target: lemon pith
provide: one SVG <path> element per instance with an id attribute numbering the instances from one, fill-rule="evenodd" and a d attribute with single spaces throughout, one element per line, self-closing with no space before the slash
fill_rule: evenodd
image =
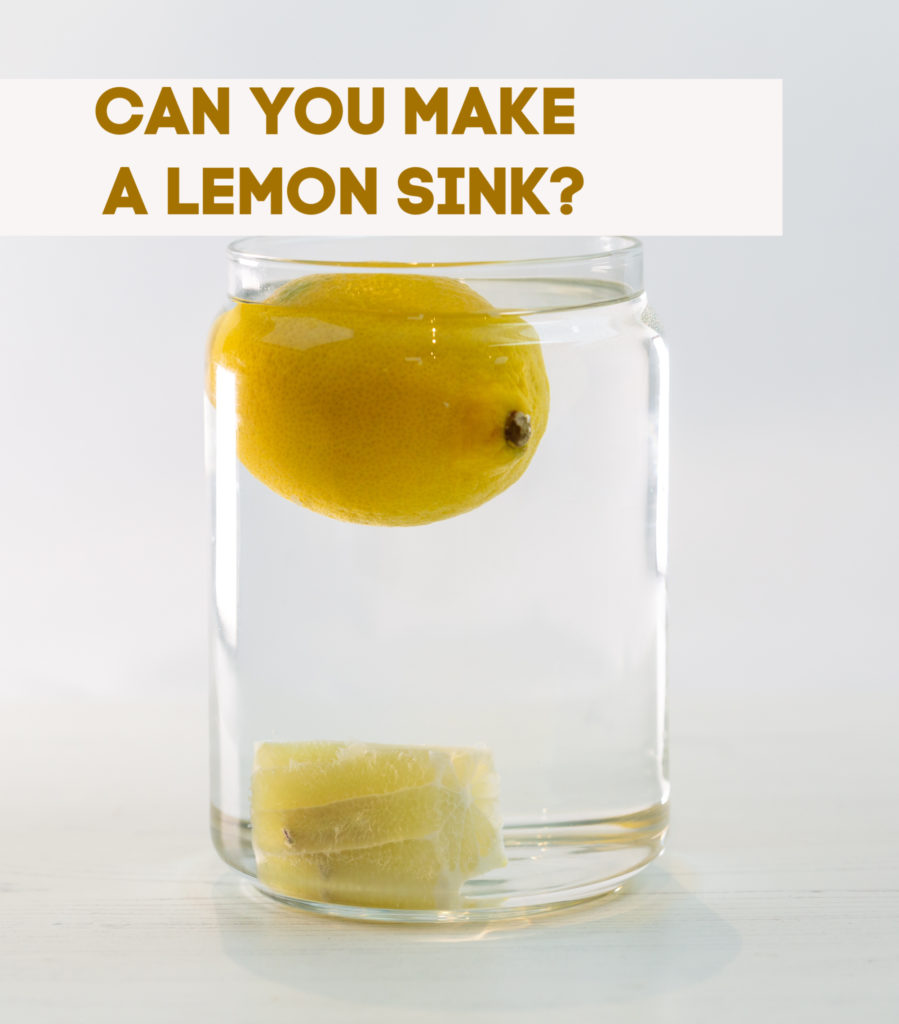
<path id="1" fill-rule="evenodd" d="M 495 497 L 519 479 L 535 453 L 548 421 L 549 390 L 540 344 L 534 329 L 519 317 L 499 314 L 483 297 L 459 280 L 408 273 L 315 274 L 283 285 L 263 303 L 240 303 L 219 319 L 210 338 L 206 392 L 214 404 L 218 373 L 234 375 L 238 422 L 237 443 L 239 459 L 251 473 L 278 494 L 328 517 L 376 525 L 422 525 L 464 513 Z"/>
<path id="2" fill-rule="evenodd" d="M 252 781 L 252 834 L 259 881 L 280 894 L 313 901 L 408 909 L 444 909 L 461 905 L 460 889 L 464 881 L 505 864 L 498 810 L 498 783 L 489 751 L 473 748 L 456 749 L 331 742 L 279 743 L 258 743 Z"/>

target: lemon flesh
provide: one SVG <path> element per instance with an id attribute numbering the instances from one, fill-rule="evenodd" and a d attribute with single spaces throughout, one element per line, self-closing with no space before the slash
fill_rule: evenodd
<path id="1" fill-rule="evenodd" d="M 539 340 L 534 329 L 519 317 L 499 314 L 483 297 L 459 280 L 410 274 L 360 273 L 311 275 L 283 285 L 263 303 L 240 303 L 221 317 L 212 331 L 208 354 L 207 393 L 214 404 L 219 373 L 233 373 L 236 393 L 238 457 L 248 470 L 277 494 L 331 518 L 376 525 L 422 525 L 464 513 L 496 496 L 520 478 L 535 453 L 548 421 L 549 389 Z"/>
<path id="2" fill-rule="evenodd" d="M 257 745 L 252 782 L 252 832 L 259 882 L 286 896 L 321 902 L 404 909 L 448 909 L 461 905 L 460 887 L 468 879 L 505 865 L 498 808 L 498 782 L 489 751 L 473 748 L 456 749 L 331 742 L 280 743 L 268 742 Z"/>

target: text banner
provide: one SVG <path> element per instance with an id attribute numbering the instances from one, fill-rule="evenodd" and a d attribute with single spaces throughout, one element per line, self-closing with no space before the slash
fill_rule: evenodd
<path id="1" fill-rule="evenodd" d="M 780 80 L 138 80 L 34 80 L 0 80 L 0 101 L 5 157 L 0 164 L 0 234 L 9 235 L 233 235 L 237 234 L 384 235 L 780 235 L 782 228 L 782 100 Z"/>

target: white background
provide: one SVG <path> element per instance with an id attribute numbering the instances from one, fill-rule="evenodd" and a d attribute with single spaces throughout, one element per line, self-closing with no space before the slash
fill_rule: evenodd
<path id="1" fill-rule="evenodd" d="M 658 931 L 644 937 L 632 917 L 589 923 L 563 957 L 586 972 L 612 955 L 624 977 L 656 979 L 640 990 L 646 1020 L 889 1020 L 894 1007 L 895 917 L 875 918 L 896 890 L 895 861 L 895 757 L 897 502 L 896 184 L 894 7 L 865 0 L 849 6 L 816 2 L 527 2 L 233 3 L 33 4 L 6 12 L 0 66 L 7 76 L 299 76 L 783 77 L 785 109 L 785 214 L 783 239 L 646 239 L 646 280 L 672 350 L 671 668 L 674 823 L 667 870 L 690 859 L 702 903 L 730 921 L 724 934 L 703 918 L 663 917 L 673 958 L 660 966 Z M 0 414 L 4 451 L 0 586 L 4 693 L 56 707 L 71 698 L 121 702 L 202 693 L 206 682 L 201 376 L 204 333 L 224 294 L 223 239 L 0 240 L 3 326 Z M 378 964 L 375 939 L 313 930 L 252 992 L 269 1013 L 312 1007 L 313 1019 L 409 1019 L 424 1007 L 444 1019 L 391 960 L 388 989 L 362 986 L 362 964 Z M 536 939 L 505 958 L 491 946 L 486 962 L 506 986 L 520 984 L 544 1019 L 559 1005 L 572 1020 L 571 977 L 556 972 L 557 1003 L 534 985 L 550 954 Z M 481 961 L 453 944 L 421 964 L 407 941 L 397 952 L 444 981 L 446 1006 L 464 1006 L 465 974 Z M 257 968 L 278 944 L 276 922 L 229 906 L 213 929 L 239 919 L 243 943 L 259 937 Z M 780 887 L 732 901 L 725 887 L 761 869 L 744 851 L 759 851 Z M 523 1020 L 521 1002 L 496 995 L 483 978 L 484 1020 Z M 173 725 L 169 742 L 202 770 L 203 733 Z M 214 981 L 229 992 L 247 969 L 234 950 Z M 588 1019 L 609 993 L 594 988 L 574 1006 Z M 835 857 L 852 879 L 830 894 Z M 130 946 L 121 931 L 136 983 L 143 945 Z M 852 892 L 872 894 L 864 913 Z"/>
<path id="2" fill-rule="evenodd" d="M 897 354 L 894 325 L 897 150 L 884 126 L 895 83 L 882 50 L 889 32 L 872 20 L 877 5 L 866 5 L 868 28 L 851 34 L 819 4 L 729 6 L 726 13 L 712 3 L 650 4 L 638 17 L 610 4 L 519 5 L 458 3 L 442 14 L 407 4 L 318 6 L 271 3 L 234 29 L 243 5 L 165 5 L 125 18 L 126 5 L 96 3 L 92 19 L 63 4 L 18 9 L 0 44 L 3 71 L 12 76 L 303 74 L 482 74 L 720 76 L 782 76 L 785 80 L 785 233 L 783 239 L 646 239 L 646 281 L 672 349 L 671 666 L 675 697 L 707 684 L 726 702 L 840 686 L 861 673 L 886 685 L 894 680 L 896 531 L 894 527 Z M 201 368 L 206 329 L 225 298 L 223 239 L 0 239 L 4 321 L 0 413 L 6 450 L 2 582 L 7 690 L 113 693 L 205 686 Z M 294 32 L 268 31 L 281 18 Z"/>

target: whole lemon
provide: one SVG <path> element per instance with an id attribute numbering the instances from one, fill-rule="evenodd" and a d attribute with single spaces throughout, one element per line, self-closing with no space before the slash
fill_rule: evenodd
<path id="1" fill-rule="evenodd" d="M 225 370 L 235 377 L 238 457 L 247 469 L 273 491 L 316 512 L 341 520 L 378 525 L 420 525 L 459 515 L 500 494 L 523 474 L 546 428 L 550 391 L 536 331 L 519 317 L 502 315 L 468 285 L 450 278 L 388 273 L 342 273 L 310 275 L 282 286 L 263 303 L 240 303 L 220 318 L 212 332 L 208 356 L 207 392 L 214 404 L 218 374 Z"/>

